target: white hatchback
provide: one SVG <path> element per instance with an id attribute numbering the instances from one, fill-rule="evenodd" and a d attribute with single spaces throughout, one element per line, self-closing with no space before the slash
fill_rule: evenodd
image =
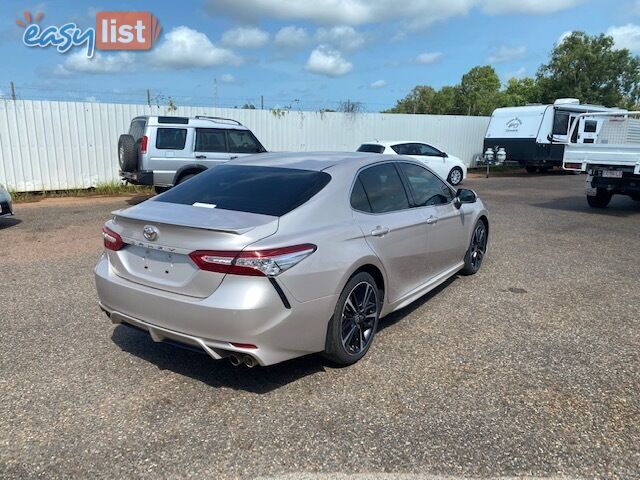
<path id="1" fill-rule="evenodd" d="M 402 155 L 412 157 L 423 163 L 442 178 L 447 180 L 450 184 L 455 186 L 459 184 L 466 178 L 467 172 L 467 166 L 458 158 L 448 154 L 427 143 L 415 141 L 375 141 L 362 144 L 357 150 L 358 152 L 377 153 L 381 154 Z"/>

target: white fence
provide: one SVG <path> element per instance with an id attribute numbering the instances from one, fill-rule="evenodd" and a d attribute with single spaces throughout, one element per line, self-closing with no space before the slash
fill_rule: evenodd
<path id="1" fill-rule="evenodd" d="M 482 152 L 483 140 L 489 117 L 479 117 L 359 113 L 355 114 L 285 111 L 226 109 L 199 107 L 179 107 L 176 111 L 168 112 L 166 108 L 137 105 L 19 100 L 0 100 L 0 182 L 15 191 L 34 191 L 79 188 L 87 188 L 118 179 L 117 143 L 119 135 L 127 132 L 130 121 L 135 116 L 149 114 L 164 114 L 184 116 L 209 115 L 235 118 L 250 128 L 269 151 L 353 151 L 363 142 L 375 139 L 421 140 L 433 143 L 449 153 L 459 157 L 469 164 L 474 156 Z"/>

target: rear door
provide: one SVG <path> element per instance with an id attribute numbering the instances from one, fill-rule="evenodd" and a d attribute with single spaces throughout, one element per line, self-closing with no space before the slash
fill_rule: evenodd
<path id="1" fill-rule="evenodd" d="M 415 209 L 411 208 L 409 197 L 394 162 L 386 162 L 368 167 L 359 173 L 351 195 L 351 204 L 354 211 L 354 218 L 359 225 L 369 245 L 383 263 L 388 278 L 388 297 L 391 302 L 398 300 L 422 284 L 428 268 L 427 247 L 427 230 L 426 219 L 419 216 Z"/>
<path id="2" fill-rule="evenodd" d="M 164 126 L 148 128 L 149 132 L 149 141 L 148 145 L 149 157 L 148 168 L 154 172 L 154 185 L 172 185 L 177 170 L 186 164 L 194 162 L 193 147 L 193 128 L 189 128 L 185 125 L 180 127 L 174 126 Z"/>
<path id="3" fill-rule="evenodd" d="M 227 141 L 226 132 L 224 129 L 210 128 L 195 128 L 195 138 L 194 155 L 197 163 L 202 164 L 209 168 L 218 164 L 229 161 L 230 157 Z"/>

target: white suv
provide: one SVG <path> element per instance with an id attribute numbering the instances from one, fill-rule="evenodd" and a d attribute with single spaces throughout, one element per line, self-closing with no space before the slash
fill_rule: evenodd
<path id="1" fill-rule="evenodd" d="M 211 167 L 239 157 L 266 151 L 250 130 L 235 120 L 216 117 L 197 116 L 193 118 L 169 116 L 141 116 L 133 119 L 128 133 L 120 136 L 118 146 L 118 153 L 120 168 L 120 176 L 129 183 L 154 186 L 158 192 L 183 182 Z"/>

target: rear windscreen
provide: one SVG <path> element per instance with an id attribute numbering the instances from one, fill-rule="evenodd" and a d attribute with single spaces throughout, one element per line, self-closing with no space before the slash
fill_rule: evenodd
<path id="1" fill-rule="evenodd" d="M 220 165 L 203 172 L 192 179 L 175 187 L 158 197 L 155 201 L 188 205 L 199 203 L 215 208 L 275 216 L 282 216 L 306 202 L 327 185 L 331 178 L 329 174 L 323 172 L 295 169 L 241 165 Z"/>
<path id="2" fill-rule="evenodd" d="M 377 153 L 380 154 L 384 151 L 385 147 L 380 145 L 370 144 L 363 144 L 356 150 L 359 152 Z"/>

